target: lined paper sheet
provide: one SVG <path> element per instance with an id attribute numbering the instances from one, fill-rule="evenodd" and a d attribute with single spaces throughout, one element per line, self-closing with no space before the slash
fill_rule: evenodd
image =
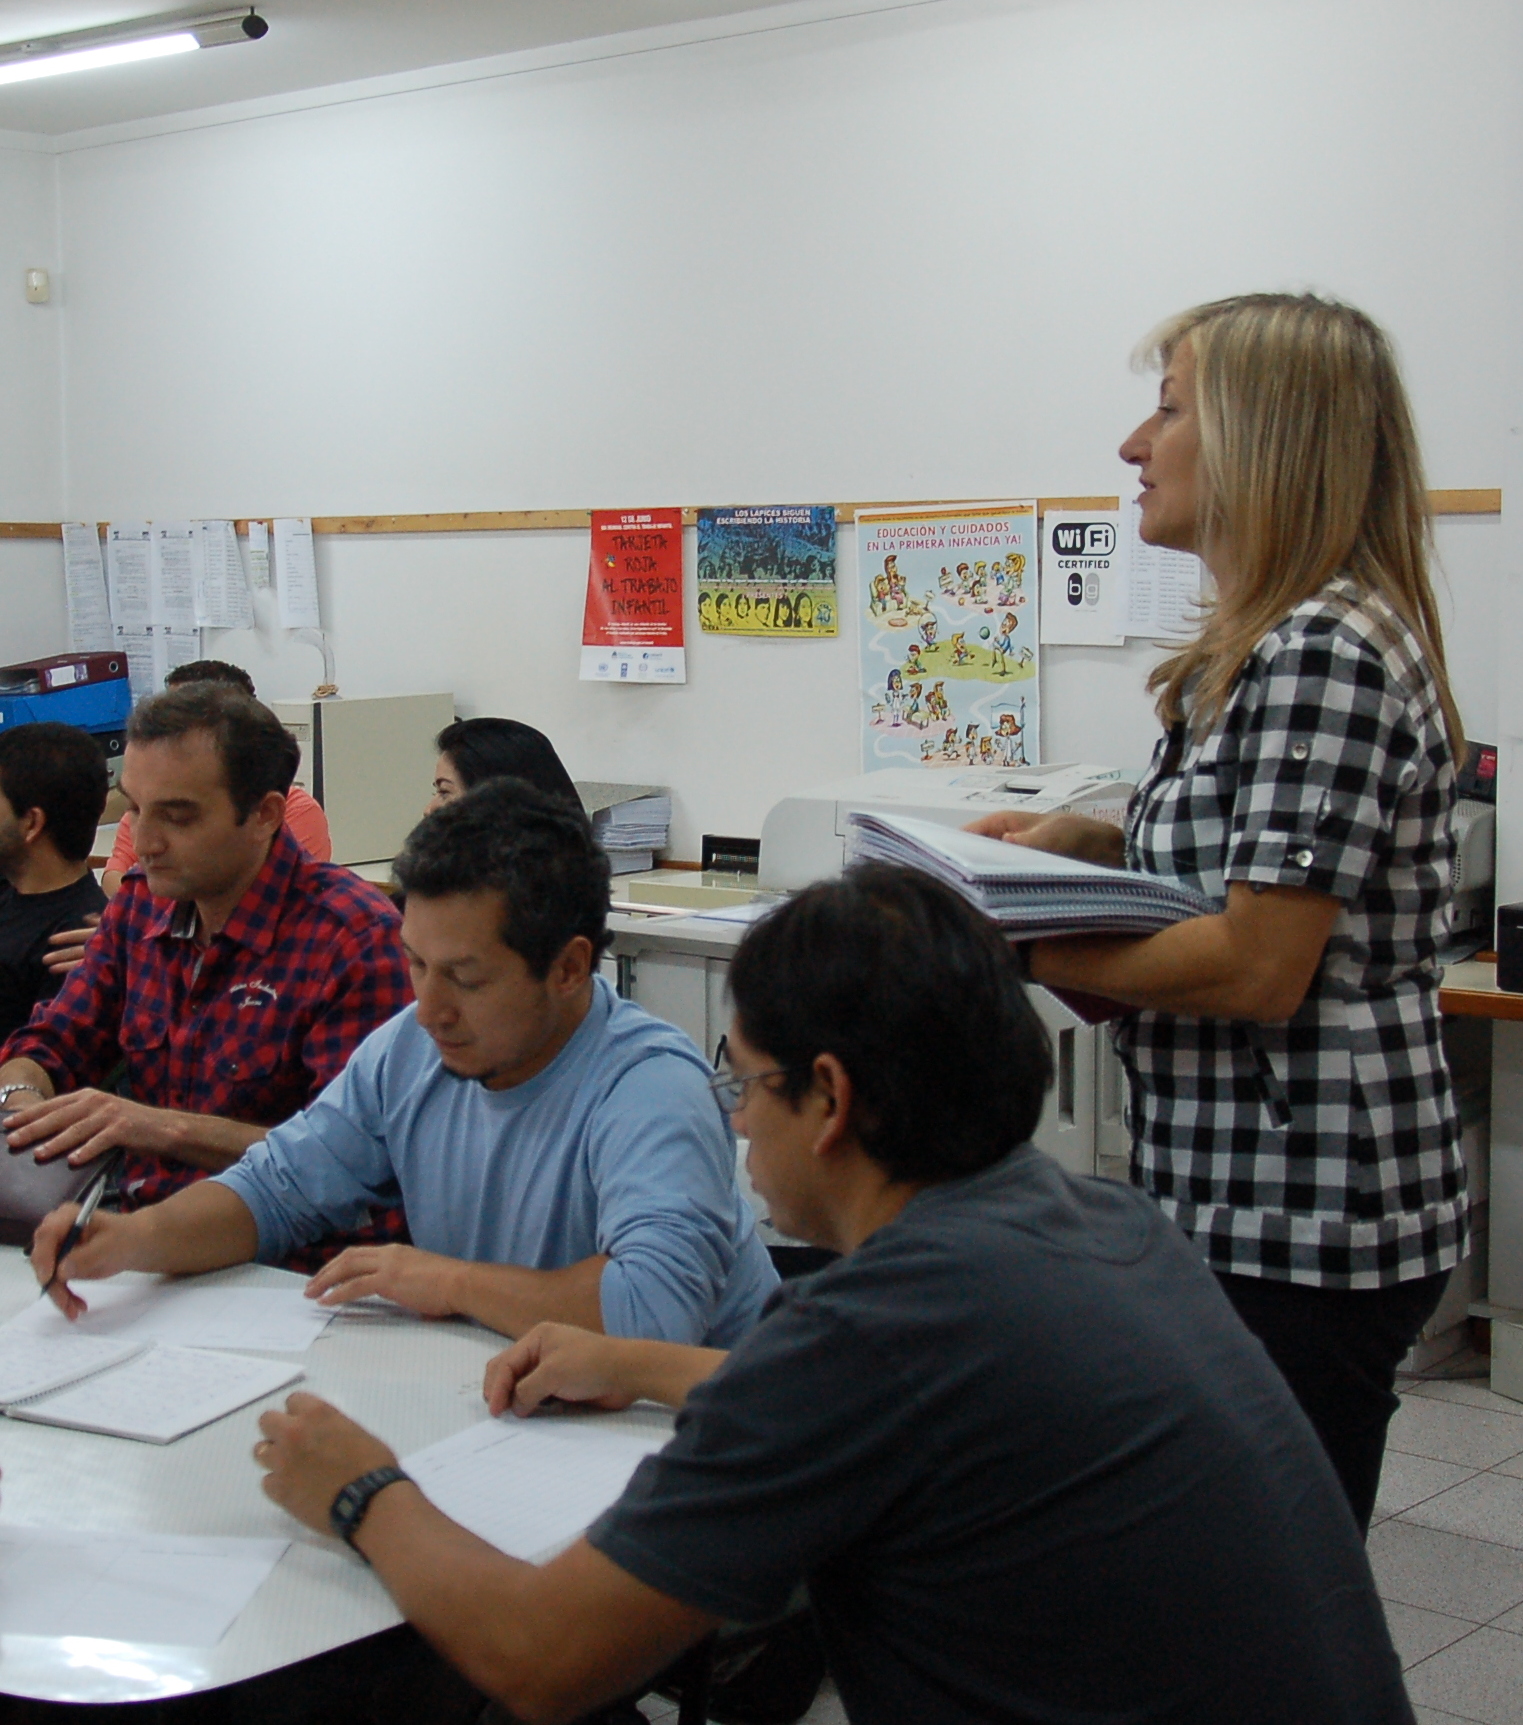
<path id="1" fill-rule="evenodd" d="M 141 1344 L 108 1337 L 70 1333 L 58 1336 L 37 1334 L 7 1326 L 0 1330 L 0 1407 L 57 1388 L 124 1361 L 140 1351 Z"/>
<path id="2" fill-rule="evenodd" d="M 575 1540 L 596 1517 L 618 1499 L 642 1458 L 661 1449 L 671 1436 L 670 1423 L 659 1416 L 641 1424 L 617 1423 L 591 1415 L 577 1418 L 557 1417 L 487 1419 L 404 1459 L 403 1466 L 431 1502 L 445 1514 L 507 1555 L 530 1561 L 545 1561 Z"/>
<path id="3" fill-rule="evenodd" d="M 150 575 L 150 623 L 170 629 L 188 631 L 196 627 L 196 594 L 199 545 L 193 523 L 185 522 L 156 522 L 152 524 Z"/>
<path id="4" fill-rule="evenodd" d="M 268 589 L 271 585 L 269 539 L 267 522 L 250 520 L 248 524 L 248 562 L 250 583 L 253 589 Z"/>
<path id="5" fill-rule="evenodd" d="M 0 1526 L 0 1634 L 79 1637 L 131 1643 L 210 1647 L 219 1641 L 288 1548 L 288 1540 L 221 1538 Z"/>
<path id="6" fill-rule="evenodd" d="M 194 524 L 199 550 L 196 566 L 195 620 L 202 628 L 252 628 L 254 624 L 252 599 L 233 523 L 227 520 L 202 520 Z"/>
<path id="7" fill-rule="evenodd" d="M 114 640 L 98 528 L 92 523 L 63 523 L 62 528 L 70 650 L 77 652 L 112 651 Z"/>
<path id="8" fill-rule="evenodd" d="M 12 1333 L 61 1340 L 79 1337 L 96 1337 L 142 1345 L 155 1342 L 198 1348 L 285 1352 L 305 1351 L 333 1318 L 334 1312 L 305 1299 L 300 1288 L 240 1288 L 130 1274 L 104 1281 L 74 1281 L 69 1284 L 90 1309 L 72 1324 L 50 1301 L 36 1301 L 0 1328 L 0 1341 Z"/>
<path id="9" fill-rule="evenodd" d="M 1167 639 L 1193 634 L 1199 626 L 1198 603 L 1202 595 L 1203 577 L 1201 561 L 1192 554 L 1149 544 L 1140 538 L 1141 508 L 1136 501 L 1124 501 L 1120 512 L 1121 528 L 1126 544 L 1127 583 L 1119 600 L 1120 610 L 1116 625 L 1117 633 L 1128 636 Z"/>
<path id="10" fill-rule="evenodd" d="M 301 1368 L 253 1356 L 158 1345 L 100 1374 L 33 1401 L 5 1409 L 9 1417 L 165 1444 L 302 1378 Z"/>
<path id="11" fill-rule="evenodd" d="M 317 578 L 310 520 L 303 518 L 281 518 L 274 522 L 273 559 L 280 625 L 287 628 L 321 627 Z"/>
<path id="12" fill-rule="evenodd" d="M 113 624 L 119 630 L 144 630 L 150 621 L 150 529 L 148 523 L 111 523 L 107 529 L 106 562 L 110 612 Z"/>

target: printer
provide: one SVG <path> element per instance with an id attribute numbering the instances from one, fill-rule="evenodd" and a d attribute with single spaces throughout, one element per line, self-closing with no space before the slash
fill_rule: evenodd
<path id="1" fill-rule="evenodd" d="M 758 886 L 763 890 L 793 890 L 841 872 L 845 862 L 848 816 L 855 811 L 890 812 L 959 827 L 996 811 L 1079 812 L 1120 824 L 1135 786 L 1134 777 L 1121 770 L 1085 763 L 1059 763 L 1021 768 L 892 768 L 837 781 L 780 800 L 766 816 L 761 832 Z"/>

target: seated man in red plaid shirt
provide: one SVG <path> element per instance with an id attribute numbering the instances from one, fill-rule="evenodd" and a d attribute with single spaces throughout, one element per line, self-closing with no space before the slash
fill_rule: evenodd
<path id="1" fill-rule="evenodd" d="M 343 1068 L 360 1042 L 413 998 L 397 912 L 383 893 L 339 866 L 309 860 L 284 826 L 286 795 L 299 759 L 297 742 L 268 709 L 231 687 L 196 683 L 143 701 L 129 719 L 121 786 L 133 807 L 140 868 L 129 873 L 64 987 L 0 1048 L 0 1115 L 12 1150 L 33 1149 L 38 1162 L 66 1155 L 78 1166 L 118 1147 L 126 1152 L 119 1178 L 124 1208 L 138 1208 L 231 1165 L 270 1128 L 304 1109 Z M 373 1215 L 371 1228 L 309 1249 L 308 1268 L 351 1240 L 406 1239 L 401 1211 Z M 125 1061 L 127 1097 L 95 1088 Z"/>

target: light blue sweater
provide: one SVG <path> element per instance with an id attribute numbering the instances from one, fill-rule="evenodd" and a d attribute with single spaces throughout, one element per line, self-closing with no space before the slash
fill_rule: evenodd
<path id="1" fill-rule="evenodd" d="M 307 1110 L 275 1129 L 218 1179 L 245 1202 L 258 1224 L 260 1261 L 278 1262 L 298 1245 L 362 1223 L 370 1207 L 403 1201 L 413 1241 L 422 1249 L 466 1260 L 552 1270 L 607 1253 L 599 1291 L 607 1333 L 729 1347 L 754 1326 L 777 1279 L 736 1182 L 734 1140 L 707 1082 L 709 1067 L 686 1035 L 619 996 L 599 977 L 588 1015 L 550 1066 L 520 1086 L 497 1092 L 447 1072 L 411 1006 L 365 1039 L 346 1067 Z"/>

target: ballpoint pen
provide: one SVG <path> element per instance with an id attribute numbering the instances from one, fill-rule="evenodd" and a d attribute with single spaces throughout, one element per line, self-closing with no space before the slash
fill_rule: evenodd
<path id="1" fill-rule="evenodd" d="M 86 1194 L 78 1214 L 61 1241 L 55 1260 L 54 1270 L 40 1292 L 45 1297 L 58 1278 L 60 1267 L 68 1255 L 77 1246 L 105 1191 L 119 1159 L 120 1152 L 112 1152 L 107 1157 L 103 1166 Z"/>

